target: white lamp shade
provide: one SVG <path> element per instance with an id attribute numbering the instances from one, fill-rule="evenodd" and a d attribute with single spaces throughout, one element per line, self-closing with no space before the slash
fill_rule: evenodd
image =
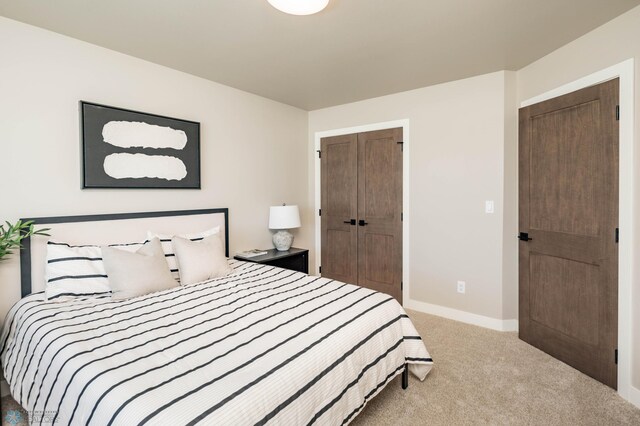
<path id="1" fill-rule="evenodd" d="M 298 228 L 301 226 L 298 205 L 288 206 L 270 206 L 269 227 L 271 229 L 287 229 Z"/>
<path id="2" fill-rule="evenodd" d="M 294 15 L 309 15 L 322 11 L 328 4 L 330 0 L 268 0 L 271 5 L 277 9 L 283 12 Z"/>

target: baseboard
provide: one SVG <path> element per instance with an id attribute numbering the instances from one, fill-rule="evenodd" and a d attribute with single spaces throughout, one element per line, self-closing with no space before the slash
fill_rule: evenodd
<path id="1" fill-rule="evenodd" d="M 474 325 L 499 331 L 518 331 L 518 320 L 514 319 L 508 320 L 503 320 L 484 316 L 442 306 L 409 299 L 403 303 L 406 308 L 429 314 L 435 315 L 454 320 Z"/>
<path id="2" fill-rule="evenodd" d="M 3 397 L 11 394 L 10 393 L 10 392 L 8 384 L 3 378 L 1 381 L 0 379 L 0 396 Z"/>
<path id="3" fill-rule="evenodd" d="M 629 386 L 629 395 L 628 401 L 637 407 L 640 408 L 640 389 L 633 387 L 634 386 Z"/>

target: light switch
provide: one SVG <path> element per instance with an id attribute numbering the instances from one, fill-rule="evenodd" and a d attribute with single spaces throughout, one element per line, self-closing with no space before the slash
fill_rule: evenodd
<path id="1" fill-rule="evenodd" d="M 493 214 L 494 212 L 494 201 L 490 200 L 486 200 L 488 201 L 485 201 L 485 213 L 489 214 Z"/>

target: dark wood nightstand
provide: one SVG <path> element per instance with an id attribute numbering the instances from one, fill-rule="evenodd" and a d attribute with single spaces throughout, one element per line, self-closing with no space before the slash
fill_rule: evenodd
<path id="1" fill-rule="evenodd" d="M 274 266 L 306 273 L 308 273 L 308 251 L 309 250 L 291 247 L 288 251 L 279 251 L 275 249 L 266 250 L 268 254 L 253 257 L 251 258 L 245 258 L 234 256 L 234 259 L 239 260 Z"/>

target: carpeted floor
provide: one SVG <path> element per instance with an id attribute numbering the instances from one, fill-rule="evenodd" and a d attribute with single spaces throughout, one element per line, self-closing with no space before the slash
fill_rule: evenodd
<path id="1" fill-rule="evenodd" d="M 505 425 L 640 425 L 640 410 L 618 396 L 616 392 L 518 339 L 517 333 L 502 333 L 416 312 L 408 311 L 434 360 L 434 367 L 423 383 L 410 376 L 409 389 L 402 391 L 398 378 L 383 390 L 354 421 L 352 425 L 473 425 L 480 424 Z"/>
<path id="2" fill-rule="evenodd" d="M 372 400 L 352 424 L 357 426 L 370 425 L 471 425 L 481 424 L 502 425 L 640 425 L 640 410 L 619 397 L 616 392 L 519 340 L 516 333 L 502 333 L 416 312 L 408 311 L 434 359 L 435 367 L 423 383 L 411 376 L 408 390 L 402 391 L 398 377 Z M 3 426 L 7 412 L 20 407 L 10 398 L 5 396 L 2 400 Z"/>

